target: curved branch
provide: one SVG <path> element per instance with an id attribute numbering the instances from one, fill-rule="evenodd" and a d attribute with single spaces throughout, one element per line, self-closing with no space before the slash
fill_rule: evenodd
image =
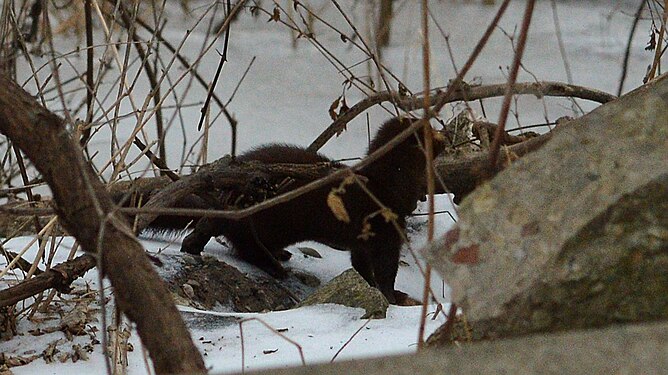
<path id="1" fill-rule="evenodd" d="M 307 148 L 311 151 L 317 151 L 330 139 L 336 134 L 342 131 L 349 122 L 360 114 L 375 105 L 387 102 L 394 102 L 401 110 L 410 111 L 421 108 L 424 102 L 423 95 L 402 96 L 395 92 L 386 91 L 363 99 L 341 115 L 320 134 Z M 603 104 L 618 98 L 613 95 L 602 91 L 581 86 L 549 81 L 517 83 L 511 89 L 513 95 L 533 95 L 539 98 L 546 96 L 579 98 Z M 503 96 L 506 88 L 506 84 L 495 84 L 475 86 L 463 85 L 453 91 L 452 95 L 446 99 L 445 92 L 440 91 L 430 97 L 430 106 L 438 105 L 445 99 L 445 103 L 460 101 L 471 101 L 488 98 Z"/>

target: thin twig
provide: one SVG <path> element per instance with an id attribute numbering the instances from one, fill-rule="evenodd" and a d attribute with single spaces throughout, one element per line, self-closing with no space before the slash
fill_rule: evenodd
<path id="1" fill-rule="evenodd" d="M 637 10 L 636 11 L 627 42 L 624 57 L 621 76 L 617 92 L 617 96 L 621 96 L 627 75 L 628 65 L 629 61 L 632 42 L 634 36 L 646 2 L 646 0 L 641 0 Z"/>
<path id="2" fill-rule="evenodd" d="M 668 19 L 668 5 L 664 10 L 663 14 L 661 18 L 661 25 L 657 39 L 654 58 L 649 72 L 646 77 L 646 83 L 654 79 L 656 75 L 659 68 L 662 52 L 663 54 L 662 42 L 663 44 L 666 27 L 666 23 Z"/>
<path id="3" fill-rule="evenodd" d="M 20 173 L 24 186 L 30 185 L 30 182 L 27 173 L 25 165 L 21 152 L 17 146 L 13 146 L 13 147 Z M 35 207 L 35 197 L 32 192 L 32 188 L 26 188 L 25 192 L 31 207 Z M 38 217 L 34 215 L 33 220 L 36 233 L 40 233 L 42 229 Z M 38 237 L 40 244 L 42 243 L 42 236 Z"/>
<path id="4" fill-rule="evenodd" d="M 500 19 L 505 12 L 511 0 L 504 0 L 492 21 L 481 38 L 478 42 L 461 71 L 457 75 L 451 82 L 444 94 L 439 97 L 432 105 L 432 113 L 437 114 L 442 108 L 450 100 L 452 95 L 462 86 L 463 79 L 468 72 L 486 44 L 497 25 Z M 338 132 L 334 128 L 338 126 L 342 126 L 364 110 L 357 109 L 358 113 L 353 112 L 353 108 L 335 120 L 335 124 L 330 125 L 308 148 L 308 150 L 315 151 L 322 147 L 328 139 Z M 385 93 L 385 97 L 381 101 L 388 101 L 392 100 L 392 93 Z"/>
<path id="5" fill-rule="evenodd" d="M 334 355 L 330 361 L 330 363 L 333 363 L 337 357 L 352 341 L 371 321 L 371 319 L 367 319 L 364 324 L 360 326 L 346 341 L 337 351 Z"/>
<path id="6" fill-rule="evenodd" d="M 94 63 L 93 34 L 91 0 L 84 0 L 84 9 L 85 17 L 87 57 L 86 80 L 86 105 L 87 111 L 84 130 L 83 131 L 80 140 L 80 146 L 85 147 L 91 134 L 91 127 L 93 115 L 94 79 L 93 75 Z"/>
<path id="7" fill-rule="evenodd" d="M 535 0 L 527 0 L 527 4 L 525 10 L 523 20 L 520 30 L 518 43 L 510 70 L 509 74 L 507 87 L 499 117 L 498 125 L 492 145 L 490 147 L 490 157 L 489 161 L 491 170 L 494 171 L 498 166 L 498 155 L 502 139 L 505 131 L 505 127 L 512 97 L 512 86 L 515 84 L 522 58 L 528 35 L 528 29 L 532 18 Z"/>
<path id="8" fill-rule="evenodd" d="M 156 133 L 158 140 L 158 153 L 161 160 L 166 164 L 166 154 L 165 134 L 163 118 L 161 107 L 161 94 L 160 85 L 157 78 L 155 70 L 148 60 L 148 54 L 142 46 L 143 42 L 137 34 L 134 21 L 137 17 L 136 11 L 132 13 L 132 19 L 122 7 L 120 13 L 124 24 L 134 42 L 133 44 L 140 58 L 152 89 L 150 93 L 155 106 L 154 110 L 156 122 Z M 161 168 L 161 174 L 165 173 Z"/>
<path id="9" fill-rule="evenodd" d="M 434 232 L 434 215 L 435 207 L 434 202 L 435 180 L 433 165 L 433 133 L 429 120 L 431 116 L 430 109 L 431 100 L 430 99 L 431 86 L 430 81 L 430 51 L 428 21 L 428 0 L 422 0 L 422 27 L 423 83 L 423 108 L 424 130 L 426 165 L 426 172 L 428 203 L 428 243 L 433 242 Z M 424 279 L 424 283 L 420 321 L 418 332 L 418 350 L 422 349 L 424 345 L 424 336 L 426 321 L 426 313 L 430 294 L 431 274 L 431 265 L 427 263 L 425 268 Z"/>
<path id="10" fill-rule="evenodd" d="M 211 98 L 211 96 L 214 91 L 221 73 L 224 64 L 227 60 L 227 54 L 229 39 L 231 22 L 226 22 L 225 36 L 224 43 L 223 51 L 220 55 L 220 59 L 214 78 L 210 84 L 205 102 L 200 111 L 201 113 L 200 119 L 198 123 L 197 130 L 201 131 L 205 116 L 208 110 Z M 231 0 L 227 0 L 226 7 L 227 5 L 226 11 L 227 17 L 231 17 L 230 10 L 231 10 L 230 1 Z M 233 139 L 233 141 L 232 155 L 234 155 L 234 149 L 235 143 Z"/>
<path id="11" fill-rule="evenodd" d="M 172 181 L 176 181 L 180 179 L 178 175 L 169 169 L 165 162 L 151 151 L 147 147 L 139 138 L 135 137 L 134 140 L 135 145 L 143 152 L 144 152 L 154 165 L 159 168 L 161 175 L 165 175 L 169 177 Z"/>
<path id="12" fill-rule="evenodd" d="M 179 61 L 186 69 L 191 72 L 194 77 L 203 87 L 208 88 L 208 84 L 206 81 L 185 57 L 168 41 L 163 37 L 160 31 L 156 30 L 145 22 L 139 18 L 137 18 L 136 22 L 152 34 L 156 36 L 162 45 L 166 47 Z M 221 109 L 226 118 L 230 124 L 236 124 L 236 122 L 230 113 L 227 111 L 226 106 L 218 96 L 212 92 L 211 97 Z M 107 0 L 112 1 L 114 0 Z"/>
<path id="13" fill-rule="evenodd" d="M 261 319 L 256 317 L 251 317 L 239 321 L 240 335 L 241 342 L 242 360 L 242 373 L 246 372 L 245 371 L 245 348 L 244 343 L 243 324 L 250 321 L 256 321 L 260 323 L 268 329 L 284 340 L 296 347 L 299 353 L 302 365 L 305 366 L 306 364 L 304 356 L 302 347 L 298 343 L 284 335 L 280 332 L 265 322 Z"/>

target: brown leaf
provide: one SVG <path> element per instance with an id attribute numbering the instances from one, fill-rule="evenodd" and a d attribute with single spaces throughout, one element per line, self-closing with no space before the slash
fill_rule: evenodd
<path id="1" fill-rule="evenodd" d="M 388 208 L 385 208 L 381 210 L 381 214 L 385 220 L 387 222 L 396 221 L 398 218 L 397 214 Z"/>
<path id="2" fill-rule="evenodd" d="M 269 20 L 266 22 L 272 22 L 270 21 L 279 22 L 280 20 L 280 9 L 277 7 L 275 7 L 273 11 L 273 13 Z"/>
<path id="3" fill-rule="evenodd" d="M 338 220 L 346 223 L 350 223 L 350 218 L 346 209 L 343 201 L 341 197 L 333 190 L 328 194 L 327 200 L 327 204 L 330 209 L 334 215 Z"/>
<path id="4" fill-rule="evenodd" d="M 372 231 L 371 224 L 367 221 L 369 220 L 365 220 L 362 225 L 362 230 L 360 234 L 359 233 L 358 238 L 363 240 L 366 241 L 368 240 L 376 234 Z"/>
<path id="5" fill-rule="evenodd" d="M 345 99 L 343 96 L 341 106 L 339 111 L 339 115 L 343 114 L 349 110 L 351 108 L 349 108 Z"/>
<path id="6" fill-rule="evenodd" d="M 341 95 L 334 100 L 330 106 L 328 111 L 331 119 L 335 121 L 338 116 L 336 112 L 336 109 L 339 105 L 339 101 L 340 103 Z"/>
<path id="7" fill-rule="evenodd" d="M 400 97 L 404 97 L 407 96 L 408 92 L 408 90 L 404 84 L 400 82 L 398 85 L 398 92 Z"/>

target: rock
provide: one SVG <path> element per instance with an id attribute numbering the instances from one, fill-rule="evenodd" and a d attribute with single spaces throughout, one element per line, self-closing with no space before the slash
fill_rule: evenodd
<path id="1" fill-rule="evenodd" d="M 427 250 L 429 261 L 452 288 L 452 298 L 463 310 L 473 330 L 473 338 L 508 336 L 536 332 L 602 326 L 620 322 L 645 321 L 668 318 L 668 161 L 668 78 L 665 76 L 620 99 L 600 107 L 589 114 L 556 129 L 553 138 L 539 150 L 522 158 L 466 198 L 459 209 L 460 219 L 456 227 Z"/>
<path id="2" fill-rule="evenodd" d="M 372 318 L 377 319 L 386 317 L 386 313 L 389 303 L 378 289 L 372 287 L 353 269 L 349 269 L 336 277 L 301 302 L 298 306 L 308 306 L 317 304 L 330 303 L 338 304 L 347 306 L 364 308 L 366 312 L 362 317 L 362 319 Z"/>
<path id="3" fill-rule="evenodd" d="M 193 286 L 187 283 L 182 286 L 182 289 L 184 293 L 187 298 L 192 299 L 195 297 L 195 294 Z"/>
<path id="4" fill-rule="evenodd" d="M 323 258 L 322 257 L 322 256 L 319 252 L 312 248 L 308 247 L 298 247 L 299 251 L 307 257 Z"/>
<path id="5" fill-rule="evenodd" d="M 196 257 L 162 254 L 165 261 L 170 264 L 178 262 L 184 266 L 174 273 L 162 274 L 171 292 L 179 297 L 174 296 L 177 303 L 203 309 L 230 309 L 237 312 L 257 312 L 273 310 L 281 310 L 293 307 L 296 303 L 295 295 L 282 285 L 280 281 L 270 277 L 256 276 L 248 276 L 231 266 L 210 256 Z"/>
<path id="6" fill-rule="evenodd" d="M 313 288 L 319 287 L 321 284 L 321 282 L 319 278 L 312 274 L 300 271 L 293 271 L 293 275 L 302 283 L 307 286 Z"/>
<path id="7" fill-rule="evenodd" d="M 541 374 L 663 374 L 668 366 L 668 322 L 652 324 L 615 326 L 603 329 L 587 330 L 556 334 L 530 335 L 512 339 L 488 341 L 439 349 L 429 348 L 411 354 L 326 363 L 279 369 L 275 368 L 259 371 L 255 375 L 324 375 L 353 373 L 369 375 L 405 374 L 418 375 L 447 374 L 469 375 L 488 374 L 509 374 L 518 375 Z"/>

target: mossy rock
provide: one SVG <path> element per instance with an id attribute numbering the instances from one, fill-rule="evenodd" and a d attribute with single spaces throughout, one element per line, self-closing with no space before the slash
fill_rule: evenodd
<path id="1" fill-rule="evenodd" d="M 354 269 L 349 269 L 336 277 L 302 301 L 298 306 L 309 306 L 319 304 L 330 303 L 344 305 L 350 307 L 364 308 L 365 312 L 361 319 L 371 318 L 378 319 L 385 318 L 389 304 L 387 300 L 378 289 L 370 286 Z"/>

